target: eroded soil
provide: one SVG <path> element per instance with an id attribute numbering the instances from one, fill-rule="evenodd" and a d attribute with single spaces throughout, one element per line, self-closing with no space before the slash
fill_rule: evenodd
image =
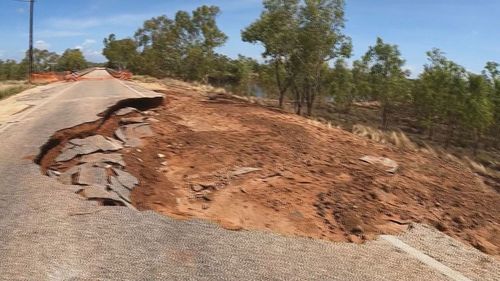
<path id="1" fill-rule="evenodd" d="M 293 235 L 339 241 L 361 242 L 381 234 L 399 233 L 413 222 L 426 223 L 483 251 L 495 255 L 499 254 L 500 238 L 500 195 L 473 173 L 457 164 L 426 154 L 378 144 L 335 128 L 330 128 L 301 117 L 256 105 L 228 96 L 212 96 L 177 87 L 167 91 L 167 105 L 157 109 L 159 122 L 152 124 L 157 136 L 148 140 L 147 146 L 125 155 L 129 170 L 140 179 L 140 185 L 132 193 L 133 205 L 142 210 L 152 210 L 178 218 L 201 218 L 214 221 L 229 229 L 258 229 Z M 400 167 L 394 175 L 379 167 L 360 161 L 359 158 L 366 155 L 381 156 L 396 160 Z M 252 167 L 260 170 L 238 175 L 233 174 L 241 167 Z"/>
<path id="2" fill-rule="evenodd" d="M 142 148 L 126 148 L 121 151 L 127 164 L 126 170 L 138 178 L 140 183 L 132 192 L 132 202 L 139 210 L 152 210 L 179 219 L 200 218 L 213 221 L 228 229 L 256 229 L 276 232 L 281 234 L 359 243 L 382 234 L 393 234 L 405 230 L 413 222 L 426 223 L 489 254 L 499 255 L 500 239 L 500 194 L 469 170 L 455 163 L 430 155 L 375 143 L 339 129 L 329 127 L 292 114 L 246 102 L 230 96 L 210 94 L 176 85 L 165 92 L 167 96 L 166 104 L 149 111 L 156 122 L 151 123 L 156 135 L 146 140 Z M 39 162 L 44 170 L 50 167 L 61 171 L 73 166 L 73 162 L 53 163 L 67 139 L 95 134 L 112 136 L 119 123 L 119 118 L 111 116 L 105 122 L 88 124 L 60 132 L 52 139 L 60 141 L 48 148 Z M 400 164 L 396 173 L 389 173 L 383 168 L 358 160 L 366 155 L 390 158 Z"/>

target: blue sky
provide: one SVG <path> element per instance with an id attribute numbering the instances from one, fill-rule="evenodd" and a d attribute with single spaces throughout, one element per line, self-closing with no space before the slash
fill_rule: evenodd
<path id="1" fill-rule="evenodd" d="M 416 76 L 426 62 L 425 52 L 436 46 L 446 52 L 447 56 L 472 71 L 480 72 L 487 60 L 500 61 L 500 0 L 346 0 L 346 34 L 352 37 L 354 46 L 354 59 L 362 55 L 378 36 L 391 43 L 399 45 L 401 51 L 407 62 L 406 66 Z M 102 41 L 109 33 L 115 33 L 118 38 L 131 36 L 144 20 L 161 15 L 173 16 L 178 9 L 190 11 L 203 4 L 220 6 L 222 13 L 218 19 L 219 26 L 229 37 L 228 43 L 218 51 L 235 58 L 239 53 L 260 59 L 261 47 L 242 42 L 240 38 L 240 31 L 258 17 L 262 8 L 261 0 L 211 0 L 207 1 L 193 0 L 100 0 L 63 1 L 58 0 L 35 0 L 35 42 L 37 48 L 44 48 L 61 53 L 67 48 L 81 48 L 88 60 L 100 62 L 105 60 L 101 55 Z M 0 59 L 21 59 L 27 47 L 28 25 L 28 3 L 12 0 L 0 0 Z"/>

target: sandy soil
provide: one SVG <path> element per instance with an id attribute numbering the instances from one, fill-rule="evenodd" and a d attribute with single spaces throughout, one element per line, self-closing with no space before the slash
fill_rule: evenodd
<path id="1" fill-rule="evenodd" d="M 469 170 L 455 163 L 419 152 L 407 151 L 373 142 L 339 129 L 329 127 L 302 117 L 257 105 L 223 94 L 211 94 L 177 84 L 168 87 L 166 104 L 154 110 L 153 117 L 159 121 L 152 123 L 156 136 L 147 140 L 146 145 L 138 149 L 128 148 L 123 150 L 127 170 L 141 180 L 132 193 L 133 204 L 140 210 L 152 210 L 179 219 L 200 218 L 213 221 L 228 229 L 258 229 L 289 235 L 359 243 L 373 238 L 380 234 L 393 234 L 404 230 L 414 222 L 426 223 L 487 253 L 494 255 L 500 255 L 500 194 Z M 95 124 L 87 124 L 56 134 L 56 139 L 67 139 L 96 133 L 111 136 L 119 120 L 112 117 L 92 133 Z M 358 160 L 365 155 L 387 157 L 399 163 L 399 170 L 393 174 L 380 167 Z M 42 171 L 51 165 L 64 141 L 59 146 L 50 150 L 41 162 Z M 59 170 L 69 168 L 72 162 L 56 165 Z M 247 173 L 237 174 L 248 167 L 257 169 Z"/>
<path id="2" fill-rule="evenodd" d="M 369 141 L 342 130 L 327 127 L 298 116 L 255 105 L 227 96 L 218 95 L 215 99 L 176 87 L 167 92 L 167 104 L 157 110 L 159 122 L 153 124 L 157 137 L 152 138 L 146 146 L 125 156 L 129 170 L 141 179 L 141 184 L 132 194 L 133 203 L 141 210 L 149 209 L 178 218 L 201 218 L 214 221 L 229 229 L 256 229 L 272 231 L 287 235 L 294 235 L 338 241 L 362 242 L 379 234 L 397 233 L 405 229 L 412 222 L 427 223 L 446 233 L 469 243 L 483 251 L 495 255 L 499 254 L 500 240 L 500 195 L 470 171 L 453 163 L 425 154 L 401 150 Z M 359 158 L 366 155 L 387 157 L 398 162 L 400 168 L 394 175 L 379 167 L 360 161 Z M 243 166 L 261 169 L 237 176 L 233 173 Z"/>

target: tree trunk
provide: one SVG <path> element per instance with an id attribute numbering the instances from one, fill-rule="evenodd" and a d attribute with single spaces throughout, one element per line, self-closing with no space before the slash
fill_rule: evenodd
<path id="1" fill-rule="evenodd" d="M 387 112 L 388 110 L 386 105 L 382 105 L 382 117 L 381 115 L 382 121 L 382 127 L 383 129 L 387 129 L 388 125 L 388 112 Z"/>
<path id="2" fill-rule="evenodd" d="M 278 98 L 280 108 L 283 108 L 284 97 L 286 90 L 287 89 L 283 87 L 280 74 L 279 73 L 279 62 L 280 61 L 276 60 L 275 65 L 275 74 L 279 92 L 279 100 Z"/>
<path id="3" fill-rule="evenodd" d="M 447 137 L 445 143 L 445 148 L 448 148 L 451 142 L 451 141 L 454 137 L 455 129 L 454 130 L 454 125 L 450 125 L 449 123 L 448 128 L 449 126 L 448 131 Z"/>
<path id="4" fill-rule="evenodd" d="M 293 91 L 295 94 L 295 101 L 294 103 L 295 107 L 295 111 L 297 115 L 299 115 L 301 114 L 302 100 L 300 93 L 295 84 L 293 87 Z"/>

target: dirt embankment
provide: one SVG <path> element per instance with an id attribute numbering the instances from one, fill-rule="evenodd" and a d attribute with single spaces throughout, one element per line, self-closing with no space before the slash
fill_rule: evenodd
<path id="1" fill-rule="evenodd" d="M 448 234 L 491 254 L 498 254 L 500 245 L 500 195 L 470 171 L 456 164 L 433 156 L 378 144 L 341 130 L 324 126 L 301 117 L 222 96 L 212 98 L 177 87 L 167 92 L 167 105 L 156 110 L 158 122 L 152 124 L 157 136 L 150 139 L 145 147 L 125 155 L 129 171 L 140 178 L 140 186 L 132 192 L 133 204 L 141 210 L 149 209 L 178 218 L 202 218 L 214 221 L 229 229 L 260 229 L 286 234 L 340 241 L 362 242 L 379 234 L 396 233 L 404 229 L 412 222 L 427 223 Z M 399 170 L 392 175 L 380 167 L 358 160 L 365 155 L 387 157 L 399 163 Z"/>
<path id="2" fill-rule="evenodd" d="M 483 251 L 495 255 L 500 254 L 500 194 L 467 169 L 454 162 L 447 161 L 431 155 L 379 144 L 339 129 L 329 127 L 289 113 L 248 103 L 230 96 L 208 94 L 180 85 L 172 85 L 167 92 L 166 104 L 152 110 L 151 123 L 155 136 L 146 140 L 142 148 L 128 148 L 121 150 L 126 163 L 126 170 L 138 178 L 140 183 L 132 192 L 131 201 L 139 210 L 153 210 L 178 219 L 199 218 L 211 220 L 229 229 L 259 229 L 289 235 L 359 243 L 382 234 L 393 234 L 404 230 L 413 222 L 426 223 Z M 58 134 L 39 161 L 44 170 L 49 166 L 63 171 L 75 163 L 56 164 L 54 160 L 67 139 L 95 134 L 110 136 L 119 125 L 119 117 L 105 118 L 102 123 L 86 124 Z M 395 173 L 387 172 L 386 168 L 361 161 L 362 156 L 385 157 L 396 161 L 399 167 Z"/>

